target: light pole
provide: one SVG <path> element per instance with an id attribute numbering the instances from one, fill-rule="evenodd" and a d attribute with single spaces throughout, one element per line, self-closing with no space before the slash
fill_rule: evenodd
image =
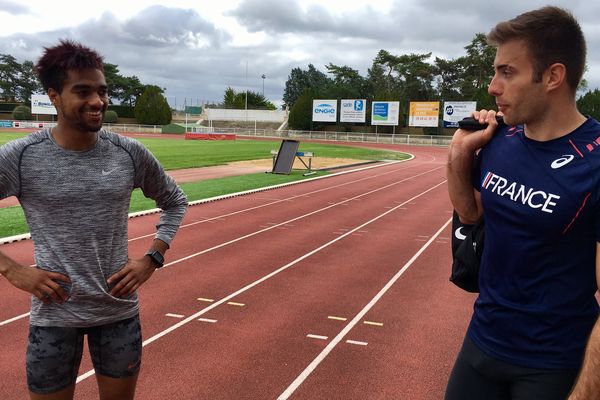
<path id="1" fill-rule="evenodd" d="M 261 77 L 263 81 L 262 94 L 264 98 L 264 87 L 266 76 L 265 74 L 262 74 Z"/>

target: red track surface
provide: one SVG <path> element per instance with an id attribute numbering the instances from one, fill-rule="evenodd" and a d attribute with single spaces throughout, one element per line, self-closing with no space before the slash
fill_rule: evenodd
<path id="1" fill-rule="evenodd" d="M 292 186 L 191 207 L 162 269 L 140 291 L 145 348 L 137 395 L 138 399 L 440 399 L 471 313 L 473 298 L 447 282 L 450 265 L 450 229 L 447 223 L 451 216 L 444 174 L 445 149 L 385 146 L 414 153 L 416 159 Z M 3 399 L 26 399 L 24 360 L 28 322 L 26 317 L 7 323 L 3 322 L 28 312 L 30 298 L 0 278 L 0 333 L 3 343 L 0 361 L 0 394 Z M 148 248 L 158 215 L 130 219 L 130 254 L 138 258 Z M 76 399 L 97 399 L 95 381 L 87 353 L 81 367 Z M 31 241 L 3 245 L 0 250 L 24 263 L 33 264 Z M 165 316 L 169 313 L 183 315 L 180 319 Z M 199 317 L 217 322 L 200 322 Z M 212 304 L 197 298 L 213 299 Z"/>

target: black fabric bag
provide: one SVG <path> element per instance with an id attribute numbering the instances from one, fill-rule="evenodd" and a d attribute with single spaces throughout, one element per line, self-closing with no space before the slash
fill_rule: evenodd
<path id="1" fill-rule="evenodd" d="M 454 210 L 452 224 L 452 251 L 453 261 L 450 281 L 459 287 L 466 291 L 474 293 L 479 292 L 479 286 L 478 281 L 481 256 L 483 251 L 484 227 L 484 222 L 483 217 L 474 225 L 469 225 L 461 223 L 457 214 Z"/>

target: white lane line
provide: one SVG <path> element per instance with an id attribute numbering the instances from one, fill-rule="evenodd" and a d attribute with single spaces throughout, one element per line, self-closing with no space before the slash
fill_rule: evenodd
<path id="1" fill-rule="evenodd" d="M 218 321 L 214 319 L 203 318 L 199 318 L 198 321 L 202 322 L 211 323 L 215 323 Z"/>
<path id="2" fill-rule="evenodd" d="M 364 316 L 381 298 L 402 275 L 448 226 L 453 219 L 449 219 L 432 237 L 427 243 L 423 245 L 420 249 L 376 295 L 348 324 L 336 337 L 332 339 L 322 352 L 318 355 L 278 398 L 278 400 L 287 400 L 294 392 L 329 354 L 344 338 L 349 332 Z"/>
<path id="3" fill-rule="evenodd" d="M 291 200 L 297 198 L 305 196 L 308 194 L 314 194 L 357 183 L 362 181 L 376 178 L 400 171 L 402 171 L 419 166 L 419 164 L 414 165 L 409 165 L 408 167 L 394 170 L 348 182 L 313 191 L 306 194 L 297 195 L 281 200 L 245 209 L 240 210 L 219 216 L 209 218 L 183 225 L 179 228 L 185 228 L 203 223 L 211 223 L 226 217 L 235 215 L 273 205 L 274 204 Z M 395 183 L 401 183 L 407 180 L 412 179 L 441 168 L 439 167 L 413 176 Z M 128 243 L 134 241 L 150 237 L 154 237 L 155 233 L 145 235 L 134 238 L 128 239 Z M 372 166 L 364 169 L 369 169 L 386 165 L 390 165 L 389 163 L 377 166 Z M 206 252 L 219 248 L 219 246 L 206 250 Z M 257 232 L 257 234 L 270 229 L 271 227 L 267 227 L 267 229 Z M 17 319 L 11 319 L 11 322 L 15 322 L 13 320 L 19 319 L 19 317 L 14 317 Z M 176 263 L 173 262 L 165 265 L 167 266 Z M 232 241 L 225 244 L 225 245 L 236 242 Z M 337 175 L 337 174 L 328 175 L 328 177 Z M 240 238 L 241 240 L 252 235 Z M 328 203 L 333 205 L 335 207 L 335 203 Z M 204 254 L 202 253 L 197 253 L 196 255 Z M 31 267 L 36 267 L 34 263 Z M 312 214 L 307 214 L 306 217 Z M 371 192 L 365 193 L 370 194 Z"/>
<path id="4" fill-rule="evenodd" d="M 363 346 L 367 346 L 368 344 L 368 342 L 359 341 L 351 340 L 346 340 L 346 343 L 351 344 Z"/>
<path id="5" fill-rule="evenodd" d="M 191 259 L 195 257 L 229 245 L 263 233 L 281 226 L 325 211 L 351 200 L 345 200 L 342 202 L 336 203 L 294 218 L 280 223 L 280 224 L 271 226 L 228 241 L 179 259 L 166 264 L 156 272 L 164 271 L 169 266 Z M 423 175 L 428 174 L 443 167 L 437 167 L 435 168 L 401 180 L 356 196 L 355 198 L 363 197 L 369 195 Z M 355 228 L 338 237 L 338 240 L 347 236 L 359 230 Z M 405 202 L 387 211 L 383 215 L 392 212 L 401 206 L 408 203 Z M 443 182 L 433 187 L 431 190 L 436 187 L 445 183 L 446 181 Z M 410 201 L 427 192 L 425 192 L 412 198 Z"/>
<path id="6" fill-rule="evenodd" d="M 230 302 L 232 301 L 226 303 L 228 304 L 228 305 L 240 307 L 244 307 L 245 305 L 244 303 Z"/>
<path id="7" fill-rule="evenodd" d="M 347 318 L 341 317 L 332 316 L 328 316 L 328 319 L 332 320 L 343 321 L 347 321 Z"/>
<path id="8" fill-rule="evenodd" d="M 175 318 L 180 319 L 184 318 L 184 315 L 178 314 L 177 314 L 168 313 L 164 315 L 171 318 Z"/>
<path id="9" fill-rule="evenodd" d="M 386 216 L 394 211 L 394 209 L 387 211 L 349 231 L 344 235 L 336 238 L 311 251 L 274 271 L 266 275 L 252 283 L 236 291 L 185 319 L 158 333 L 143 342 L 142 346 L 144 347 L 161 338 L 192 321 L 211 310 L 227 302 L 245 292 L 286 270 L 326 248 L 334 244 L 355 231 L 362 229 L 366 226 Z M 412 201 L 438 188 L 448 181 L 445 180 L 414 196 L 405 202 Z M 77 377 L 76 383 L 78 383 L 94 374 L 94 370 L 91 370 Z M 396 207 L 400 208 L 405 203 L 402 203 Z M 185 259 L 192 258 L 187 256 Z"/>
<path id="10" fill-rule="evenodd" d="M 366 321 L 366 320 L 362 322 L 366 325 L 376 326 L 380 327 L 384 325 L 383 323 L 368 321 Z"/>
<path id="11" fill-rule="evenodd" d="M 311 334 L 307 334 L 306 337 L 314 339 L 322 340 L 326 340 L 329 338 L 326 336 L 317 335 Z"/>
<path id="12" fill-rule="evenodd" d="M 419 166 L 421 164 L 414 164 L 407 167 L 367 177 L 321 189 L 306 193 L 292 196 L 288 198 L 279 200 L 249 208 L 236 211 L 219 216 L 181 225 L 180 229 L 204 223 L 209 223 L 224 217 L 232 216 L 238 214 L 251 211 L 262 208 L 271 206 L 278 203 L 284 202 L 288 202 L 294 199 L 311 195 L 345 186 L 351 185 L 362 181 L 376 178 L 400 171 L 402 171 Z M 320 178 L 337 176 L 345 173 L 363 171 L 361 170 L 392 165 L 396 163 L 388 164 L 384 164 L 351 171 L 344 171 L 340 173 L 328 175 Z M 154 233 L 149 234 L 130 239 L 128 241 L 133 241 L 156 236 Z M 401 163 L 412 160 L 414 156 L 412 158 L 400 161 L 397 163 Z M 313 180 L 308 180 L 296 181 L 299 182 L 309 182 Z M 235 193 L 229 196 L 239 195 Z"/>
<path id="13" fill-rule="evenodd" d="M 30 315 L 29 311 L 28 313 L 23 314 L 7 320 L 0 322 L 0 326 L 6 325 L 8 324 L 16 321 L 29 316 Z"/>

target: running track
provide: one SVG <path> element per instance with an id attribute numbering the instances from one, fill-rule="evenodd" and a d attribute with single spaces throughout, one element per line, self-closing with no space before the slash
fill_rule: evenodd
<path id="1" fill-rule="evenodd" d="M 441 399 L 453 361 L 468 323 L 474 297 L 451 285 L 447 280 L 450 263 L 450 213 L 444 166 L 446 149 L 387 146 L 415 154 L 413 161 L 394 163 L 296 185 L 191 207 L 167 257 L 168 264 L 140 289 L 144 345 L 144 356 L 136 399 Z M 24 369 L 24 355 L 27 337 L 29 297 L 0 278 L 0 336 L 3 340 L 0 361 L 0 397 L 7 399 L 27 399 Z M 150 244 L 158 215 L 130 219 L 130 256 L 141 256 Z M 75 397 L 79 399 L 96 399 L 96 385 L 88 354 L 84 355 Z M 1 251 L 27 265 L 33 264 L 31 240 L 0 246 Z"/>

